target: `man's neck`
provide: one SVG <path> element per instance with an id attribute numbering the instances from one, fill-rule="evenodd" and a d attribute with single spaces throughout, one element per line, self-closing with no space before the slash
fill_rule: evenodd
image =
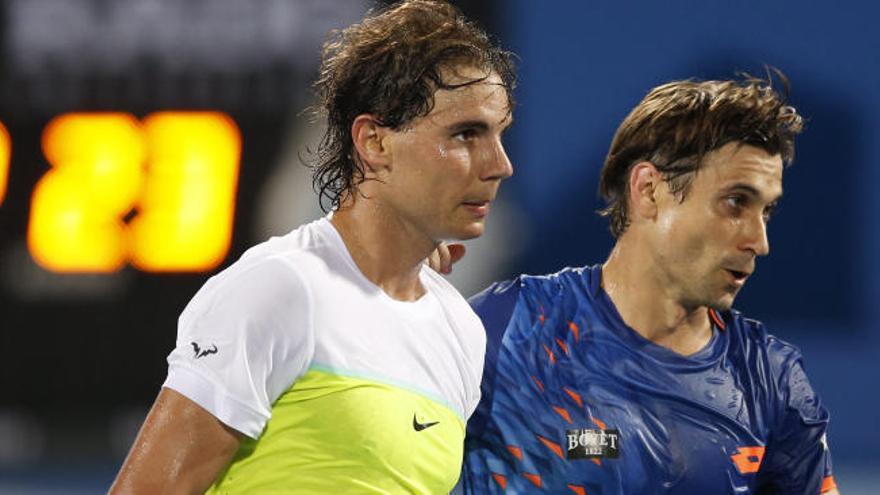
<path id="1" fill-rule="evenodd" d="M 419 278 L 422 263 L 436 246 L 430 239 L 375 200 L 360 199 L 356 201 L 347 201 L 333 215 L 331 222 L 339 233 L 355 263 L 364 275 L 393 299 L 404 301 L 412 301 L 421 297 L 425 292 Z"/>
<path id="2" fill-rule="evenodd" d="M 625 323 L 647 340 L 685 356 L 696 353 L 708 344 L 712 334 L 708 311 L 705 306 L 685 307 L 656 274 L 653 262 L 638 251 L 638 242 L 632 239 L 620 239 L 602 268 L 602 287 L 608 295 Z"/>

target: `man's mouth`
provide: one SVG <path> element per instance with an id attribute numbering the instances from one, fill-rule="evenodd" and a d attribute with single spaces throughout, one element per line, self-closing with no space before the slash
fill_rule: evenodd
<path id="1" fill-rule="evenodd" d="M 462 203 L 465 207 L 469 211 L 476 216 L 481 217 L 488 215 L 489 211 L 491 207 L 491 201 L 487 200 L 473 200 L 469 201 L 466 201 Z"/>
<path id="2" fill-rule="evenodd" d="M 735 285 L 742 286 L 750 275 L 750 272 L 729 269 L 725 269 L 731 276 Z"/>

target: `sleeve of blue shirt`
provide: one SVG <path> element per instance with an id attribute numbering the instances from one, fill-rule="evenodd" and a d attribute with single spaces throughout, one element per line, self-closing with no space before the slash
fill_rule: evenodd
<path id="1" fill-rule="evenodd" d="M 822 488 L 831 484 L 831 459 L 826 440 L 826 431 L 829 420 L 829 414 L 814 391 L 805 373 L 800 352 L 781 343 L 787 349 L 778 349 L 785 358 L 781 362 L 778 384 L 780 410 L 778 423 L 771 434 L 764 459 L 759 474 L 757 493 L 761 495 L 818 495 Z"/>

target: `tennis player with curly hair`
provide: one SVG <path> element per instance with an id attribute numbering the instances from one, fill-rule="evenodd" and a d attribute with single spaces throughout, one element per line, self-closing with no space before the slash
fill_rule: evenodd
<path id="1" fill-rule="evenodd" d="M 329 126 L 313 163 L 316 189 L 332 207 L 332 214 L 256 246 L 202 287 L 180 316 L 176 348 L 170 353 L 168 376 L 110 492 L 115 493 L 274 493 L 311 494 L 448 493 L 459 479 L 466 421 L 477 405 L 486 337 L 479 319 L 456 290 L 422 262 L 443 239 L 469 239 L 481 235 L 499 184 L 513 172 L 500 137 L 511 121 L 514 74 L 511 55 L 495 46 L 486 34 L 445 1 L 408 0 L 367 16 L 363 21 L 337 32 L 325 46 L 317 93 Z"/>

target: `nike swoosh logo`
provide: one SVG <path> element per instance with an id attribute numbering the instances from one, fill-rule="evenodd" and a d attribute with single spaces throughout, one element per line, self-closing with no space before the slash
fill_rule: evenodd
<path id="1" fill-rule="evenodd" d="M 413 426 L 414 430 L 418 432 L 440 423 L 437 421 L 426 423 L 419 423 L 416 418 L 416 416 L 414 413 L 413 420 Z"/>

